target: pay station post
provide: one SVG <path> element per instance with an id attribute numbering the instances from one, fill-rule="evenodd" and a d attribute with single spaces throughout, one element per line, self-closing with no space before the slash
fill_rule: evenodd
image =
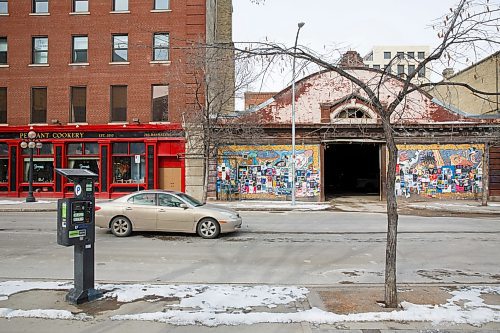
<path id="1" fill-rule="evenodd" d="M 59 245 L 68 246 L 74 246 L 74 286 L 66 296 L 66 301 L 75 304 L 79 304 L 94 300 L 102 296 L 102 293 L 94 289 L 94 254 L 95 232 L 95 208 L 94 183 L 98 175 L 85 169 L 56 169 L 56 172 L 67 178 L 74 183 L 74 198 L 58 199 L 57 228 L 57 241 Z"/>

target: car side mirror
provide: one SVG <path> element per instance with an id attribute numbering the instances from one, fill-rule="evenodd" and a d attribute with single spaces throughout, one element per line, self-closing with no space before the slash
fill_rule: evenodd
<path id="1" fill-rule="evenodd" d="M 182 203 L 178 206 L 181 208 L 186 209 L 188 208 L 188 205 L 184 203 Z"/>

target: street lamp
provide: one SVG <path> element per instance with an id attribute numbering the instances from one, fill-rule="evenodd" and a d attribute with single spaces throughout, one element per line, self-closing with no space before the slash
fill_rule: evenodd
<path id="1" fill-rule="evenodd" d="M 33 194 L 33 180 L 34 166 L 33 159 L 34 149 L 36 148 L 40 149 L 42 147 L 42 143 L 36 139 L 37 134 L 34 130 L 30 130 L 27 135 L 27 139 L 24 139 L 20 144 L 21 148 L 25 149 L 28 148 L 29 150 L 29 190 L 28 195 L 26 198 L 26 202 L 37 202 Z"/>
<path id="2" fill-rule="evenodd" d="M 296 184 L 295 177 L 296 179 L 295 170 L 295 157 L 296 153 L 295 140 L 295 65 L 296 61 L 295 60 L 297 44 L 300 29 L 306 24 L 303 22 L 298 23 L 298 27 L 295 40 L 293 57 L 292 76 L 292 176 L 292 206 L 296 205 L 295 204 L 295 182 Z"/>

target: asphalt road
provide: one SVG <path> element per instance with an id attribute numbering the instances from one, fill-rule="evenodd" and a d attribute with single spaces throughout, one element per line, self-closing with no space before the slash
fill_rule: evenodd
<path id="1" fill-rule="evenodd" d="M 314 286 L 359 283 L 383 283 L 385 256 L 386 216 L 382 214 L 323 212 L 242 212 L 244 223 L 241 231 L 215 240 L 205 240 L 193 235 L 146 233 L 135 234 L 128 238 L 117 238 L 102 228 L 96 230 L 96 281 L 128 282 L 201 283 L 287 284 Z M 498 254 L 500 247 L 500 221 L 493 218 L 421 217 L 401 216 L 398 239 L 398 283 L 500 283 L 500 268 Z M 3 213 L 0 219 L 0 279 L 47 279 L 52 280 L 73 279 L 73 249 L 58 245 L 56 241 L 56 213 Z"/>

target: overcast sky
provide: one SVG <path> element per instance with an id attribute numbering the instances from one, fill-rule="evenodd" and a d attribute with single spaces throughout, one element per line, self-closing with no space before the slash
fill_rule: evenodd
<path id="1" fill-rule="evenodd" d="M 438 44 L 437 32 L 429 28 L 434 20 L 449 12 L 449 8 L 456 4 L 457 0 L 420 0 L 416 1 L 402 0 L 350 0 L 346 1 L 330 0 L 265 0 L 265 4 L 256 4 L 248 0 L 234 0 L 233 5 L 233 41 L 238 42 L 263 41 L 267 40 L 293 46 L 298 22 L 306 22 L 301 31 L 298 44 L 306 46 L 320 53 L 332 48 L 340 47 L 357 51 L 363 56 L 370 51 L 373 45 L 428 45 L 432 47 Z M 286 80 L 268 80 L 258 89 L 276 91 L 280 90 L 290 82 L 290 77 Z"/>

